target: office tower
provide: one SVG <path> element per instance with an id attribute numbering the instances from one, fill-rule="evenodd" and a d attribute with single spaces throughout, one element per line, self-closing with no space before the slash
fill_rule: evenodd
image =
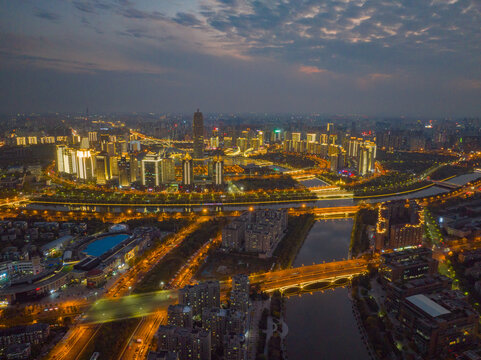
<path id="1" fill-rule="evenodd" d="M 307 142 L 310 143 L 315 143 L 317 138 L 317 134 L 313 133 L 308 133 L 307 136 Z"/>
<path id="2" fill-rule="evenodd" d="M 89 132 L 88 133 L 88 139 L 91 144 L 92 142 L 92 144 L 97 142 L 97 132 L 93 131 Z"/>
<path id="3" fill-rule="evenodd" d="M 119 184 L 119 186 L 123 187 L 127 187 L 130 186 L 131 182 L 130 177 L 131 170 L 130 169 L 130 158 L 124 156 L 119 159 L 118 162 Z"/>
<path id="4" fill-rule="evenodd" d="M 193 163 L 192 157 L 187 153 L 186 154 L 182 161 L 182 184 L 185 185 L 193 185 L 194 182 Z"/>
<path id="5" fill-rule="evenodd" d="M 90 180 L 94 178 L 94 164 L 92 155 L 89 150 L 79 150 L 76 152 L 77 174 L 77 178 L 84 180 Z"/>
<path id="6" fill-rule="evenodd" d="M 202 314 L 202 309 L 205 308 L 220 307 L 220 285 L 218 281 L 209 281 L 207 282 L 203 282 L 196 285 L 189 285 L 179 290 L 179 303 L 185 305 L 190 306 L 194 317 Z"/>
<path id="7" fill-rule="evenodd" d="M 204 137 L 204 127 L 203 114 L 198 110 L 194 113 L 193 120 L 193 143 L 194 141 L 193 147 L 194 151 L 193 152 L 193 157 L 196 159 L 203 159 Z"/>
<path id="8" fill-rule="evenodd" d="M 280 142 L 281 140 L 281 132 L 283 132 L 279 129 L 275 129 L 271 134 L 271 142 Z"/>
<path id="9" fill-rule="evenodd" d="M 376 146 L 375 142 L 366 141 L 359 147 L 358 162 L 358 174 L 362 176 L 371 173 L 375 170 Z"/>
<path id="10" fill-rule="evenodd" d="M 153 187 L 159 186 L 160 182 L 160 164 L 161 160 L 158 154 L 148 153 L 141 162 L 141 170 L 142 186 Z"/>
<path id="11" fill-rule="evenodd" d="M 96 171 L 95 169 L 96 177 L 96 183 L 100 185 L 105 185 L 108 179 L 109 181 L 110 177 L 110 168 L 109 159 L 106 153 L 100 153 L 102 154 L 97 154 L 95 158 L 96 164 Z"/>
<path id="12" fill-rule="evenodd" d="M 193 327 L 192 310 L 189 306 L 184 305 L 180 304 L 174 305 L 169 305 L 168 310 L 168 319 L 167 323 L 170 325 L 180 327 L 191 328 Z"/>
<path id="13" fill-rule="evenodd" d="M 164 184 L 175 182 L 175 166 L 174 159 L 173 159 L 169 157 L 163 157 L 161 160 L 161 183 Z"/>
<path id="14" fill-rule="evenodd" d="M 117 138 L 116 135 L 109 135 L 109 142 L 115 143 L 117 142 Z"/>
<path id="15" fill-rule="evenodd" d="M 213 173 L 213 183 L 216 185 L 223 185 L 224 181 L 224 164 L 223 160 L 220 156 L 216 156 L 213 161 L 214 162 Z"/>

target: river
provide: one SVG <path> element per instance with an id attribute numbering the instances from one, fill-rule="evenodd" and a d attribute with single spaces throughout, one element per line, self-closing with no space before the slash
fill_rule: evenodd
<path id="1" fill-rule="evenodd" d="M 286 301 L 286 320 L 289 330 L 287 338 L 287 354 L 289 360 L 320 359 L 351 359 L 368 360 L 369 356 L 360 336 L 352 311 L 352 305 L 346 288 L 337 288 L 337 289 L 289 297 Z M 293 266 L 298 266 L 343 259 L 347 258 L 353 221 L 352 219 L 343 219 L 339 220 L 320 220 L 314 224 L 295 260 Z"/>

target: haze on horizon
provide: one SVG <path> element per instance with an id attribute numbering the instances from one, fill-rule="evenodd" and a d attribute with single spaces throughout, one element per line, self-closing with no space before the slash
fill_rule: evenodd
<path id="1" fill-rule="evenodd" d="M 146 0 L 32 0 L 18 1 L 0 0 L 0 112 L 82 111 L 88 106 L 92 112 L 191 112 L 198 107 L 207 112 L 308 112 L 379 115 L 437 116 L 481 116 L 481 2 L 474 0 L 327 0 L 322 2 L 306 0 L 172 0 L 168 1 Z"/>

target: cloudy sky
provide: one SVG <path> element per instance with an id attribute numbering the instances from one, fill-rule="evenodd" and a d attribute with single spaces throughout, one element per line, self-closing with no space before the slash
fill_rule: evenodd
<path id="1" fill-rule="evenodd" d="M 82 111 L 88 106 L 91 112 L 130 111 L 189 112 L 198 107 L 207 112 L 315 112 L 337 114 L 438 116 L 481 116 L 481 0 L 471 0 L 213 0 L 0 0 L 0 112 L 59 111 Z"/>

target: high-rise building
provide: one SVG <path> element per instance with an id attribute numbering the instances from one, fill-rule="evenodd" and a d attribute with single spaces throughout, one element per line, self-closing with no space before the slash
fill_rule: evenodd
<path id="1" fill-rule="evenodd" d="M 223 185 L 224 181 L 224 164 L 223 159 L 219 156 L 218 156 L 214 158 L 213 163 L 214 161 L 213 172 L 213 183 L 216 185 Z"/>
<path id="2" fill-rule="evenodd" d="M 57 173 L 58 172 L 65 172 L 64 157 L 66 150 L 67 149 L 65 145 L 57 145 L 56 148 L 56 160 L 55 165 Z"/>
<path id="3" fill-rule="evenodd" d="M 327 133 L 332 134 L 334 131 L 334 123 L 327 123 Z"/>
<path id="4" fill-rule="evenodd" d="M 161 160 L 158 154 L 148 153 L 141 162 L 141 177 L 143 186 L 152 187 L 159 186 L 160 182 L 160 166 Z"/>
<path id="5" fill-rule="evenodd" d="M 264 132 L 262 131 L 258 131 L 258 135 L 257 137 L 259 140 L 259 145 L 262 146 L 264 145 Z"/>
<path id="6" fill-rule="evenodd" d="M 375 170 L 376 146 L 374 142 L 369 141 L 365 141 L 359 148 L 358 159 L 358 174 L 362 176 L 371 173 Z"/>
<path id="7" fill-rule="evenodd" d="M 226 329 L 227 319 L 227 310 L 216 307 L 210 308 L 202 308 L 202 327 L 205 331 L 209 331 L 211 334 L 212 351 L 214 351 L 222 345 L 223 341 L 223 337 L 225 333 Z"/>
<path id="8" fill-rule="evenodd" d="M 29 136 L 28 139 L 28 144 L 31 145 L 37 145 L 37 137 L 35 136 Z"/>
<path id="9" fill-rule="evenodd" d="M 92 154 L 89 150 L 77 150 L 76 154 L 77 172 L 77 178 L 84 180 L 89 180 L 93 179 L 95 175 L 94 172 L 95 167 Z"/>
<path id="10" fill-rule="evenodd" d="M 168 325 L 166 326 L 160 326 L 157 332 L 158 344 L 158 349 L 172 351 L 176 352 L 180 360 L 193 360 L 191 359 L 207 360 L 211 360 L 211 336 L 209 332 L 202 329 L 192 329 Z"/>
<path id="11" fill-rule="evenodd" d="M 97 132 L 95 131 L 90 131 L 92 132 L 88 132 L 88 139 L 90 143 L 96 143 L 97 141 Z"/>
<path id="12" fill-rule="evenodd" d="M 123 187 L 127 187 L 130 186 L 131 182 L 130 177 L 131 172 L 130 167 L 130 158 L 123 156 L 118 161 L 119 182 L 119 186 Z"/>
<path id="13" fill-rule="evenodd" d="M 301 133 L 292 133 L 291 136 L 291 140 L 294 142 L 300 142 L 301 140 Z"/>
<path id="14" fill-rule="evenodd" d="M 100 185 L 105 185 L 108 179 L 109 181 L 110 177 L 110 172 L 109 159 L 106 153 L 99 153 L 101 154 L 97 154 L 95 159 L 96 163 L 96 183 Z"/>
<path id="15" fill-rule="evenodd" d="M 307 136 L 307 142 L 310 143 L 315 143 L 317 138 L 317 134 L 313 133 L 308 133 Z"/>
<path id="16" fill-rule="evenodd" d="M 244 337 L 238 334 L 229 334 L 224 336 L 224 360 L 244 360 L 246 357 L 246 346 Z"/>
<path id="17" fill-rule="evenodd" d="M 194 148 L 193 154 L 194 159 L 203 159 L 204 137 L 204 127 L 203 114 L 198 110 L 194 113 L 193 120 L 193 150 Z"/>
<path id="18" fill-rule="evenodd" d="M 191 156 L 187 153 L 186 154 L 182 161 L 182 184 L 185 185 L 193 185 L 194 181 L 193 161 Z"/>
<path id="19" fill-rule="evenodd" d="M 161 183 L 163 184 L 167 184 L 171 183 L 175 181 L 175 166 L 174 159 L 173 159 L 169 157 L 163 157 L 161 160 Z"/>
<path id="20" fill-rule="evenodd" d="M 179 303 L 185 305 L 189 306 L 192 310 L 193 316 L 202 315 L 202 309 L 205 308 L 220 307 L 220 285 L 218 281 L 209 281 L 207 282 L 203 282 L 196 285 L 189 285 L 179 290 Z"/>
<path id="21" fill-rule="evenodd" d="M 178 327 L 193 328 L 192 309 L 188 306 L 180 304 L 174 305 L 169 305 L 168 310 L 168 322 L 167 320 L 168 325 L 172 325 Z"/>

